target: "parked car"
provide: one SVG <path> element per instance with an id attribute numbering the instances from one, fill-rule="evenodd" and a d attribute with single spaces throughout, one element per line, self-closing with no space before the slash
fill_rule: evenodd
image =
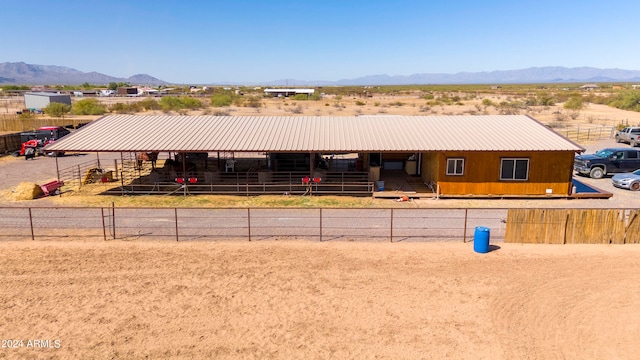
<path id="1" fill-rule="evenodd" d="M 639 169 L 629 173 L 623 173 L 617 174 L 612 177 L 612 182 L 615 187 L 636 191 L 640 190 L 640 169 Z"/>
<path id="2" fill-rule="evenodd" d="M 576 156 L 574 162 L 574 169 L 578 174 L 590 176 L 592 178 L 599 179 L 603 177 L 607 174 L 622 173 L 630 172 L 640 168 L 640 150 L 631 148 L 607 148 L 598 151 L 594 154 L 588 154 Z"/>

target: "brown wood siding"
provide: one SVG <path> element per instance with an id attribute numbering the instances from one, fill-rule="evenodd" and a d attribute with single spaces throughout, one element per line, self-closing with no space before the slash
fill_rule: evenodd
<path id="1" fill-rule="evenodd" d="M 421 176 L 424 181 L 437 181 L 438 176 L 439 160 L 439 153 L 423 153 L 422 156 L 421 172 Z"/>
<path id="2" fill-rule="evenodd" d="M 435 172 L 441 195 L 445 196 L 472 195 L 498 196 L 503 195 L 547 195 L 547 189 L 551 189 L 552 195 L 570 195 L 572 170 L 574 158 L 574 152 L 451 152 L 449 153 L 438 153 L 435 160 L 428 154 L 424 154 L 423 171 L 427 169 Z M 528 180 L 500 180 L 501 158 L 528 158 L 529 162 Z M 448 158 L 465 158 L 464 175 L 460 176 L 452 175 L 446 175 L 446 163 Z M 423 176 L 427 181 L 429 177 Z M 438 165 L 428 164 L 432 162 Z"/>

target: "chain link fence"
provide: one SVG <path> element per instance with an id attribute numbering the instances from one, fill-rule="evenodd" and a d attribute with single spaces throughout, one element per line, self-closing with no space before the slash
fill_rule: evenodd
<path id="1" fill-rule="evenodd" d="M 318 241 L 472 241 L 475 226 L 489 227 L 493 241 L 502 241 L 505 237 L 507 209 L 386 209 L 295 208 L 140 208 L 12 207 L 0 208 L 0 240 L 105 239 L 158 239 L 174 241 L 207 241 L 226 240 L 257 241 L 269 239 L 294 239 Z"/>

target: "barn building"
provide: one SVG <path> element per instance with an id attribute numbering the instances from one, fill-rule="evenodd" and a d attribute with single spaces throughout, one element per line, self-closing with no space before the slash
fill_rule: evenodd
<path id="1" fill-rule="evenodd" d="M 71 99 L 70 95 L 61 94 L 57 93 L 39 92 L 28 92 L 24 94 L 25 108 L 30 109 L 41 110 L 49 105 L 49 104 L 54 102 L 66 104 L 71 106 Z"/>
<path id="2" fill-rule="evenodd" d="M 568 197 L 572 192 L 572 176 L 574 156 L 585 149 L 556 133 L 533 118 L 524 115 L 448 116 L 397 116 L 383 115 L 339 117 L 308 116 L 294 117 L 260 116 L 151 116 L 109 115 L 97 120 L 47 147 L 47 151 L 84 152 L 150 152 L 186 155 L 181 159 L 216 158 L 216 163 L 206 162 L 189 176 L 197 184 L 215 184 L 231 171 L 239 186 L 268 185 L 288 178 L 290 183 L 300 184 L 300 176 L 323 179 L 322 185 L 330 185 L 331 181 L 362 182 L 371 194 L 382 192 L 377 183 L 387 181 L 387 190 L 412 191 L 412 184 L 434 186 L 439 197 Z M 228 161 L 249 153 L 260 154 L 264 160 L 246 169 L 230 168 Z M 399 177 L 403 178 L 408 188 L 395 189 L 388 184 Z M 170 181 L 178 175 L 180 168 L 156 181 Z"/>

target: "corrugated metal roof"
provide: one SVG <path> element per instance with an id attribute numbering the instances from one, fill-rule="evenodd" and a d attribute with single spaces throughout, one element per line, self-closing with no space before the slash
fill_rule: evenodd
<path id="1" fill-rule="evenodd" d="M 440 151 L 585 151 L 582 147 L 559 135 L 534 119 L 524 115 L 438 116 L 401 116 L 385 115 L 338 117 L 303 116 L 299 117 L 257 116 L 159 116 L 109 115 L 92 122 L 46 148 L 52 151 L 107 152 L 152 151 L 205 152 L 209 151 L 320 152 L 417 152 Z"/>

